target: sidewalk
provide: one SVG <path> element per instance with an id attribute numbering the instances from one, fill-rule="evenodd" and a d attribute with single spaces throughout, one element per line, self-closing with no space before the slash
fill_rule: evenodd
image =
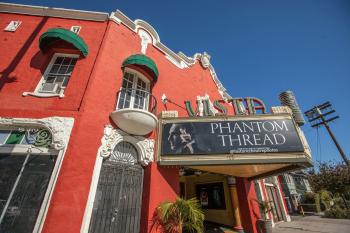
<path id="1" fill-rule="evenodd" d="M 301 215 L 296 217 L 292 217 L 292 222 L 282 222 L 277 224 L 273 229 L 273 233 L 304 233 L 308 232 L 313 233 L 350 233 L 350 220 L 340 219 L 334 219 L 322 218 L 319 216 L 308 216 L 302 217 Z"/>

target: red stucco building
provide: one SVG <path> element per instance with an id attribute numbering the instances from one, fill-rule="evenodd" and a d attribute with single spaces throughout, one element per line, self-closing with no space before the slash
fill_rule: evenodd
<path id="1" fill-rule="evenodd" d="M 274 154 L 254 152 L 247 161 L 240 152 L 236 157 L 222 157 L 224 152 L 200 152 L 197 157 L 193 157 L 201 142 L 189 133 L 189 129 L 178 125 L 188 121 L 194 125 L 198 122 L 211 123 L 213 134 L 215 126 L 222 131 L 220 120 L 240 119 L 283 118 L 293 122 L 287 109 L 277 107 L 268 115 L 261 100 L 252 98 L 236 99 L 229 95 L 218 79 L 207 52 L 189 57 L 181 53 L 175 53 L 163 44 L 154 28 L 142 20 L 131 20 L 118 10 L 112 14 L 1 3 L 0 8 L 0 49 L 1 53 L 0 66 L 0 176 L 1 180 L 0 231 L 23 232 L 71 233 L 80 232 L 149 232 L 154 211 L 158 204 L 166 200 L 174 200 L 176 196 L 197 197 L 201 203 L 208 221 L 246 232 L 258 232 L 258 220 L 261 216 L 258 206 L 258 200 L 271 200 L 275 210 L 268 215 L 275 222 L 289 219 L 278 179 L 273 177 L 266 180 L 260 179 L 285 171 L 309 166 L 311 159 L 306 141 L 297 125 L 293 129 L 299 137 L 303 149 Z M 271 123 L 272 130 L 284 129 L 282 125 Z M 210 153 L 215 154 L 212 160 L 204 155 Z M 253 142 L 243 136 L 244 144 Z M 172 153 L 164 153 L 166 146 Z M 166 124 L 172 124 L 166 133 Z M 223 144 L 228 137 L 221 136 Z"/>

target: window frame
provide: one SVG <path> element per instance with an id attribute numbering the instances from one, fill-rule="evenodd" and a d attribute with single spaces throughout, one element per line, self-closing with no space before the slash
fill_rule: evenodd
<path id="1" fill-rule="evenodd" d="M 116 110 L 131 109 L 136 109 L 140 110 L 149 111 L 149 106 L 151 95 L 151 82 L 145 75 L 138 71 L 137 70 L 126 67 L 125 67 L 123 72 L 123 76 L 121 86 L 119 91 L 118 98 L 116 106 Z M 132 93 L 130 99 L 130 103 L 129 107 L 127 107 L 119 108 L 120 97 L 122 89 L 124 89 L 123 84 L 126 72 L 127 73 L 134 75 L 134 81 L 133 79 L 131 90 L 132 88 Z M 148 95 L 145 99 L 145 103 L 143 108 L 140 108 L 134 107 L 135 101 L 135 94 L 136 90 L 140 90 L 142 89 L 137 89 L 137 84 L 139 79 L 145 83 L 146 87 L 144 91 L 148 93 Z"/>
<path id="2" fill-rule="evenodd" d="M 71 137 L 71 133 L 74 125 L 74 118 L 68 117 L 61 117 L 35 118 L 0 118 L 0 129 L 6 131 L 29 129 L 38 128 L 48 130 L 51 134 L 52 140 L 50 148 L 25 144 L 2 144 L 0 148 L 0 154 L 22 155 L 35 154 L 42 156 L 50 156 L 52 155 L 57 156 L 55 164 L 50 176 L 43 200 L 42 201 L 35 223 L 32 233 L 38 233 L 42 231 L 48 211 L 51 207 L 50 203 L 55 189 L 57 180 L 60 173 L 60 169 L 63 163 L 67 148 Z"/>
<path id="3" fill-rule="evenodd" d="M 64 57 L 75 58 L 79 59 L 80 56 L 77 54 L 56 53 L 55 53 L 54 53 L 49 63 L 46 68 L 44 73 L 41 77 L 41 78 L 36 87 L 34 91 L 35 92 L 25 92 L 24 91 L 23 96 L 29 96 L 27 95 L 38 97 L 57 97 L 61 98 L 65 97 L 64 92 L 66 88 L 61 88 L 60 92 L 58 93 L 53 93 L 55 92 L 49 93 L 50 92 L 46 93 L 40 91 L 40 90 L 43 84 L 47 78 L 51 70 L 51 69 L 55 62 L 58 56 L 59 57 Z M 75 64 L 71 74 L 69 78 L 71 78 L 75 67 L 76 67 L 77 64 Z"/>
<path id="4" fill-rule="evenodd" d="M 17 175 L 16 179 L 16 183 L 20 183 L 23 176 L 22 172 L 27 169 L 27 171 L 31 169 L 27 166 L 33 157 L 45 157 L 51 159 L 55 157 L 52 168 L 50 172 L 49 178 L 46 185 L 46 188 L 43 194 L 41 202 L 37 206 L 37 215 L 33 223 L 32 228 L 33 230 L 27 233 L 36 233 L 40 232 L 43 224 L 45 220 L 51 197 L 55 186 L 56 180 L 59 170 L 60 163 L 62 163 L 62 156 L 60 152 L 41 147 L 34 147 L 30 145 L 14 144 L 16 145 L 6 145 L 5 149 L 1 148 L 0 155 L 19 156 L 23 156 L 24 160 L 21 166 L 21 172 Z M 4 218 L 9 208 L 8 204 L 12 203 L 14 197 L 10 194 L 5 203 L 4 208 L 0 213 Z M 11 192 L 17 192 L 18 188 L 17 184 L 13 184 L 11 188 Z"/>

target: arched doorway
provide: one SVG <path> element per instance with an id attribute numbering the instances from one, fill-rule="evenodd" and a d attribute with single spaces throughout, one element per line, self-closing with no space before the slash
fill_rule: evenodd
<path id="1" fill-rule="evenodd" d="M 140 229 L 141 199 L 142 201 L 143 172 L 144 173 L 142 166 L 138 163 L 139 157 L 137 150 L 131 143 L 123 141 L 116 145 L 111 156 L 103 161 L 100 174 L 95 197 L 93 207 L 89 230 L 89 233 L 110 233 L 114 232 L 123 233 L 139 233 Z"/>

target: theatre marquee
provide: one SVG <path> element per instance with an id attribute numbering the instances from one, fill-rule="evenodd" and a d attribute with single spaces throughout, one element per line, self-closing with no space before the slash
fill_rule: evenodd
<path id="1" fill-rule="evenodd" d="M 294 169 L 300 167 L 306 167 L 311 165 L 311 158 L 306 140 L 290 115 L 284 114 L 265 115 L 218 117 L 194 118 L 173 118 L 161 119 L 159 124 L 158 159 L 159 163 L 165 165 L 177 165 L 190 166 L 199 169 L 239 176 L 249 177 L 286 170 Z M 234 167 L 226 165 L 236 165 Z M 232 168 L 236 168 L 234 173 Z"/>

